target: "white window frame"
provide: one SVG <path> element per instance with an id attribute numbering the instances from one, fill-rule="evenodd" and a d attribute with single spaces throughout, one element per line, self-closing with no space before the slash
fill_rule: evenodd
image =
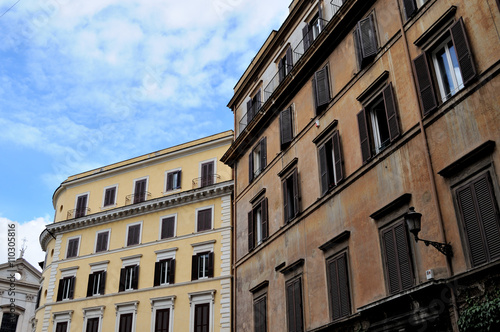
<path id="1" fill-rule="evenodd" d="M 136 183 L 137 181 L 146 180 L 146 185 L 145 190 L 146 194 L 148 192 L 149 186 L 149 176 L 144 176 L 146 177 L 137 178 L 133 180 L 133 185 L 132 192 L 135 198 L 136 192 L 135 194 Z M 145 200 L 147 200 L 147 194 L 146 195 Z M 132 203 L 133 201 L 135 199 L 132 199 Z"/>
<path id="2" fill-rule="evenodd" d="M 214 240 L 204 242 L 191 244 L 193 248 L 193 255 L 197 255 L 201 253 L 208 252 L 214 252 L 214 245 L 216 241 Z M 198 267 L 198 280 L 203 279 L 208 279 L 208 276 L 206 276 L 200 277 L 199 275 L 201 270 Z M 214 261 L 214 265 L 216 265 L 215 264 L 215 260 Z M 214 271 L 216 267 L 214 266 Z M 196 263 L 199 264 L 199 261 Z"/>
<path id="3" fill-rule="evenodd" d="M 66 243 L 66 253 L 65 258 L 67 259 L 78 258 L 79 256 L 79 251 L 81 243 L 81 235 L 76 236 L 68 237 Z M 70 257 L 66 257 L 68 256 L 69 242 L 71 240 L 75 239 L 78 238 L 78 243 L 76 256 Z"/>
<path id="4" fill-rule="evenodd" d="M 181 190 L 182 190 L 182 186 L 179 182 L 180 188 L 173 189 L 169 191 L 167 189 L 167 182 L 168 174 L 171 173 L 179 171 L 182 173 L 182 168 L 174 168 L 176 169 L 172 169 L 165 171 L 164 180 L 164 184 L 163 188 L 164 188 L 163 194 L 169 194 L 177 192 Z M 182 175 L 181 176 L 181 181 L 182 179 Z"/>
<path id="5" fill-rule="evenodd" d="M 174 294 L 173 296 L 169 296 L 156 298 L 151 298 L 150 300 L 152 313 L 151 322 L 151 331 L 154 331 L 155 326 L 156 314 L 156 310 L 169 309 L 170 314 L 168 332 L 174 332 L 173 330 L 174 308 L 174 304 L 176 297 Z"/>
<path id="6" fill-rule="evenodd" d="M 121 258 L 122 262 L 122 268 L 124 268 L 134 266 L 140 266 L 140 260 L 142 256 L 142 254 L 137 254 L 139 255 L 136 255 L 124 257 Z M 124 291 L 131 291 L 135 289 L 129 288 L 128 289 L 126 284 L 125 287 Z M 131 283 L 132 279 L 132 277 L 130 280 Z M 126 277 L 124 282 L 126 282 Z"/>
<path id="7" fill-rule="evenodd" d="M 139 302 L 140 301 L 129 301 L 131 302 L 115 303 L 116 318 L 115 327 L 115 332 L 119 332 L 120 316 L 123 314 L 133 313 L 132 320 L 132 331 L 130 332 L 135 332 L 136 330 L 137 313 L 137 309 Z"/>
<path id="8" fill-rule="evenodd" d="M 111 209 L 112 208 L 116 207 L 117 203 L 118 189 L 118 184 L 115 184 L 110 186 L 104 187 L 103 192 L 102 199 L 101 210 Z M 115 188 L 115 192 L 114 203 L 110 205 L 105 206 L 104 204 L 105 202 L 105 194 L 107 189 L 112 189 L 110 188 Z M 135 189 L 135 184 L 134 187 Z"/>
<path id="9" fill-rule="evenodd" d="M 103 230 L 97 231 L 96 230 L 95 240 L 94 249 L 94 253 L 100 253 L 100 252 L 96 252 L 97 247 L 97 243 L 98 235 L 101 233 L 108 232 L 107 250 L 101 252 L 106 252 L 109 251 L 109 247 L 111 232 L 111 228 Z"/>
<path id="10" fill-rule="evenodd" d="M 89 205 L 90 193 L 90 191 L 87 192 L 79 194 L 76 195 L 74 205 L 74 213 L 76 217 L 76 213 L 78 198 L 83 196 L 87 196 L 86 204 L 85 208 L 87 209 Z M 84 214 L 87 215 L 87 213 Z"/>
<path id="11" fill-rule="evenodd" d="M 214 288 L 213 290 L 197 292 L 192 293 L 188 293 L 190 305 L 190 326 L 189 331 L 194 332 L 194 324 L 195 306 L 198 304 L 202 304 L 209 303 L 209 332 L 214 332 L 214 307 L 215 295 L 216 291 Z"/>
<path id="12" fill-rule="evenodd" d="M 91 268 L 90 274 L 94 274 L 93 273 L 102 271 L 107 272 L 107 268 L 110 261 L 108 260 L 109 261 L 104 261 L 92 263 L 89 263 L 89 264 Z M 94 294 L 93 292 L 92 296 L 99 295 L 103 295 L 101 294 Z M 102 280 L 99 280 L 99 282 L 100 284 Z"/>
<path id="13" fill-rule="evenodd" d="M 93 307 L 83 308 L 83 318 L 84 320 L 82 332 L 86 332 L 88 319 L 97 318 L 99 318 L 99 324 L 98 331 L 102 331 L 102 325 L 103 317 L 105 306 L 95 306 L 97 307 Z"/>
<path id="14" fill-rule="evenodd" d="M 79 267 L 71 267 L 67 268 L 64 268 L 59 271 L 61 271 L 61 275 L 59 280 L 61 280 L 72 277 L 75 277 L 75 281 L 76 283 L 76 279 L 77 271 Z M 63 291 L 62 289 L 63 294 L 61 300 L 62 301 L 63 301 L 72 300 L 67 297 L 65 299 L 64 294 L 64 283 L 63 286 Z M 76 286 L 74 289 L 75 292 L 76 288 Z"/>
<path id="15" fill-rule="evenodd" d="M 55 312 L 52 314 L 53 332 L 57 331 L 56 330 L 57 323 L 60 323 L 67 322 L 67 332 L 71 331 L 71 324 L 72 316 L 74 311 L 72 310 L 66 310 L 68 311 Z"/>
<path id="16" fill-rule="evenodd" d="M 459 91 L 464 88 L 462 73 L 459 71 L 462 80 L 462 84 L 460 86 L 457 79 L 457 74 L 454 69 L 453 62 L 451 58 L 451 52 L 448 45 L 451 41 L 451 35 L 447 39 L 436 47 L 433 47 L 432 55 L 432 59 L 434 68 L 434 73 L 436 76 L 440 93 L 441 101 L 444 102 L 449 99 Z M 446 58 L 447 63 L 450 69 L 453 87 L 450 92 L 450 94 L 448 97 L 445 93 L 444 85 L 442 81 L 442 75 L 441 71 L 439 67 L 438 60 L 436 55 L 438 51 L 443 49 L 445 50 Z"/>
<path id="17" fill-rule="evenodd" d="M 210 162 L 213 162 L 214 165 L 214 169 L 213 174 L 217 174 L 217 158 L 212 158 L 210 159 L 204 160 L 199 162 L 199 168 L 198 166 L 199 171 L 198 176 L 200 180 L 199 179 L 198 187 L 201 187 L 202 167 L 202 163 L 203 164 Z M 214 177 L 214 184 L 216 182 Z"/>
<path id="18" fill-rule="evenodd" d="M 215 225 L 214 218 L 214 205 L 208 205 L 210 206 L 206 206 L 198 208 L 195 209 L 195 233 L 201 232 L 202 231 L 198 231 L 198 211 L 202 210 L 211 209 L 211 226 L 210 230 L 213 230 Z M 206 230 L 202 232 L 209 231 L 207 230 Z"/>
<path id="19" fill-rule="evenodd" d="M 129 246 L 134 246 L 142 244 L 142 237 L 143 225 L 143 221 L 138 221 L 140 222 L 136 222 L 128 224 L 127 225 L 125 240 L 125 246 L 123 247 L 129 247 L 128 243 L 127 245 L 128 239 L 128 235 L 130 226 L 134 226 L 135 225 L 140 224 L 139 241 L 139 242 L 140 243 L 131 245 Z"/>
<path id="20" fill-rule="evenodd" d="M 161 238 L 162 232 L 162 223 L 163 219 L 171 217 L 174 217 L 174 234 L 172 238 L 173 238 L 175 238 L 177 235 L 177 213 L 175 213 L 166 215 L 160 217 L 159 226 L 159 231 L 158 240 L 167 240 L 172 239 L 170 238 L 163 239 Z"/>

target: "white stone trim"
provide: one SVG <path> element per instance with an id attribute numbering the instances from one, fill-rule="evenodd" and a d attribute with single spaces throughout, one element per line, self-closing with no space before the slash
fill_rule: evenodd
<path id="1" fill-rule="evenodd" d="M 212 158 L 205 160 L 199 162 L 199 170 L 198 177 L 201 180 L 202 174 L 202 164 L 213 162 L 214 166 L 213 174 L 217 174 L 217 158 L 215 157 L 216 158 Z M 199 180 L 198 187 L 201 187 L 201 181 L 200 182 Z M 214 185 L 216 182 L 214 178 L 214 180 Z"/>
<path id="2" fill-rule="evenodd" d="M 221 267 L 221 276 L 230 276 L 231 274 L 231 230 L 228 229 L 221 232 L 221 238 L 222 236 L 221 245 L 221 253 L 220 257 Z"/>
<path id="3" fill-rule="evenodd" d="M 212 290 L 204 291 L 199 292 L 189 293 L 188 294 L 190 305 L 190 324 L 189 331 L 194 332 L 194 323 L 195 305 L 205 303 L 209 303 L 209 317 L 210 321 L 209 326 L 209 332 L 214 332 L 214 305 L 216 289 Z"/>
<path id="4" fill-rule="evenodd" d="M 139 222 L 135 222 L 127 224 L 126 229 L 126 233 L 125 238 L 124 247 L 128 247 L 138 245 L 142 244 L 142 239 L 143 225 L 143 221 L 137 221 Z M 133 226 L 138 224 L 140 224 L 139 241 L 139 243 L 138 244 L 130 245 L 130 246 L 127 244 L 128 238 L 129 229 L 132 225 Z"/>
<path id="5" fill-rule="evenodd" d="M 101 206 L 101 210 L 109 209 L 112 208 L 116 207 L 117 203 L 118 191 L 119 184 L 115 184 L 113 185 L 107 186 L 103 188 L 102 201 Z M 116 188 L 115 191 L 114 203 L 110 205 L 104 206 L 105 195 L 106 189 Z"/>
<path id="6" fill-rule="evenodd" d="M 76 277 L 77 271 L 79 267 L 80 266 L 76 266 L 74 267 L 70 267 L 61 269 L 61 279 L 69 277 Z"/>
<path id="7" fill-rule="evenodd" d="M 231 332 L 231 280 L 229 279 L 220 280 L 221 284 L 221 289 L 220 312 L 220 322 L 221 332 Z"/>
<path id="8" fill-rule="evenodd" d="M 67 255 L 68 255 L 69 241 L 74 239 L 78 238 L 78 243 L 76 256 L 70 257 L 69 258 L 74 258 L 79 257 L 79 251 L 81 244 L 81 235 L 77 235 L 77 236 L 68 237 L 66 241 L 66 251 L 65 258 L 68 258 Z"/>
<path id="9" fill-rule="evenodd" d="M 132 326 L 132 331 L 130 332 L 134 332 L 136 331 L 137 309 L 139 302 L 140 301 L 130 301 L 132 302 L 115 303 L 116 322 L 115 323 L 115 332 L 119 332 L 120 315 L 123 314 L 133 313 Z"/>
<path id="10" fill-rule="evenodd" d="M 155 326 L 156 312 L 157 310 L 166 309 L 170 310 L 169 324 L 168 331 L 170 332 L 174 332 L 173 328 L 174 322 L 174 304 L 176 297 L 175 295 L 173 296 L 162 297 L 156 298 L 151 298 L 150 300 L 152 313 L 151 318 L 151 331 L 154 331 Z"/>
<path id="11" fill-rule="evenodd" d="M 62 322 L 68 322 L 67 331 L 71 331 L 71 321 L 73 313 L 73 310 L 66 310 L 68 311 L 54 312 L 52 315 L 53 328 L 53 332 L 57 331 L 56 330 L 57 323 Z"/>
<path id="12" fill-rule="evenodd" d="M 105 306 L 98 306 L 94 307 L 82 308 L 83 314 L 83 318 L 84 322 L 83 323 L 82 332 L 86 332 L 88 319 L 93 318 L 99 318 L 99 324 L 98 331 L 102 331 L 102 325 L 103 317 Z"/>
<path id="13" fill-rule="evenodd" d="M 193 255 L 204 252 L 213 252 L 214 250 L 214 245 L 216 242 L 216 240 L 212 240 L 210 241 L 206 241 L 204 242 L 191 244 L 191 245 L 193 248 Z"/>
<path id="14" fill-rule="evenodd" d="M 96 230 L 94 245 L 94 251 L 92 252 L 96 253 L 97 246 L 97 242 L 98 236 L 100 233 L 108 232 L 107 250 L 106 250 L 102 252 L 106 252 L 109 250 L 109 246 L 111 235 L 111 228 L 106 229 L 97 231 Z"/>
<path id="15" fill-rule="evenodd" d="M 203 210 L 211 209 L 211 226 L 209 230 L 213 230 L 215 228 L 214 225 L 214 205 L 212 204 L 213 205 L 209 205 L 198 208 L 195 209 L 195 226 L 194 224 L 195 229 L 194 232 L 196 233 L 200 232 L 204 232 L 207 230 L 203 231 L 198 231 L 198 211 Z"/>
<path id="16" fill-rule="evenodd" d="M 175 259 L 176 255 L 177 248 L 172 248 L 164 250 L 156 251 L 155 250 L 156 255 L 157 253 L 156 262 L 167 259 Z"/>
<path id="17" fill-rule="evenodd" d="M 175 238 L 177 234 L 177 219 L 178 221 L 177 213 L 172 213 L 170 214 L 164 215 L 159 218 L 159 229 L 158 240 L 164 240 L 161 238 L 162 232 L 162 223 L 163 219 L 171 217 L 174 217 L 174 231 L 173 238 Z"/>
<path id="18" fill-rule="evenodd" d="M 225 196 L 221 197 L 221 227 L 227 227 L 231 226 L 231 198 L 230 194 Z"/>
<path id="19" fill-rule="evenodd" d="M 142 256 L 142 254 L 138 254 L 138 255 L 129 256 L 120 258 L 122 261 L 122 268 L 124 268 L 128 266 L 136 265 L 140 265 L 140 260 Z"/>
<path id="20" fill-rule="evenodd" d="M 95 273 L 93 272 L 103 271 L 107 271 L 107 268 L 110 261 L 106 261 L 92 263 L 88 263 L 91 267 L 90 275 L 91 274 Z"/>

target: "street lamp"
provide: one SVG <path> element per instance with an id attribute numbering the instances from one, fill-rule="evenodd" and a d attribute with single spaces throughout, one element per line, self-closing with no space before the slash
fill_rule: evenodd
<path id="1" fill-rule="evenodd" d="M 414 207 L 410 207 L 408 212 L 405 214 L 404 218 L 407 224 L 409 232 L 413 234 L 416 242 L 420 240 L 423 241 L 426 246 L 432 245 L 434 247 L 443 254 L 448 257 L 452 257 L 453 253 L 451 245 L 448 243 L 442 243 L 421 239 L 417 236 L 421 229 L 421 220 L 422 214 L 415 211 Z"/>

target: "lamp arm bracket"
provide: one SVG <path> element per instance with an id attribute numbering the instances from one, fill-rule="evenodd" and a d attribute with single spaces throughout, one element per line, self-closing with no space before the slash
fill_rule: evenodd
<path id="1" fill-rule="evenodd" d="M 426 246 L 430 245 L 434 247 L 440 252 L 446 256 L 449 257 L 453 257 L 453 251 L 450 243 L 443 243 L 422 239 L 421 239 L 416 236 L 415 235 L 415 240 L 418 241 L 418 240 L 423 241 Z"/>

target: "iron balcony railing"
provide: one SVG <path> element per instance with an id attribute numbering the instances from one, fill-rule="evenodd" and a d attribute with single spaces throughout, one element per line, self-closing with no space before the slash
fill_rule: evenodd
<path id="1" fill-rule="evenodd" d="M 319 18 L 315 21 L 310 23 L 310 28 L 309 32 L 298 44 L 293 51 L 293 64 L 295 65 L 311 45 L 320 35 L 324 31 L 324 27 L 328 24 L 329 21 L 321 18 Z"/>
<path id="2" fill-rule="evenodd" d="M 218 183 L 219 181 L 220 183 L 221 176 L 217 174 L 211 174 L 213 175 L 202 177 L 194 178 L 192 181 L 193 188 L 200 188 Z"/>
<path id="3" fill-rule="evenodd" d="M 332 17 L 334 17 L 342 5 L 345 0 L 331 0 L 330 3 L 331 3 L 332 11 Z"/>
<path id="4" fill-rule="evenodd" d="M 290 72 L 294 66 L 290 63 L 278 69 L 278 71 L 271 80 L 264 90 L 264 100 L 266 100 L 269 98 L 279 85 Z"/>
<path id="5" fill-rule="evenodd" d="M 151 195 L 151 193 L 146 191 L 138 193 L 127 195 L 125 201 L 125 205 L 140 203 L 150 199 Z"/>
<path id="6" fill-rule="evenodd" d="M 69 210 L 67 213 L 67 219 L 74 219 L 86 216 L 86 215 L 90 214 L 91 210 L 90 208 L 80 208 L 82 209 L 77 209 Z"/>
<path id="7" fill-rule="evenodd" d="M 254 102 L 250 110 L 250 113 L 247 109 L 247 113 L 245 113 L 239 123 L 239 133 L 241 133 L 255 116 L 258 112 L 264 103 L 260 102 Z"/>

